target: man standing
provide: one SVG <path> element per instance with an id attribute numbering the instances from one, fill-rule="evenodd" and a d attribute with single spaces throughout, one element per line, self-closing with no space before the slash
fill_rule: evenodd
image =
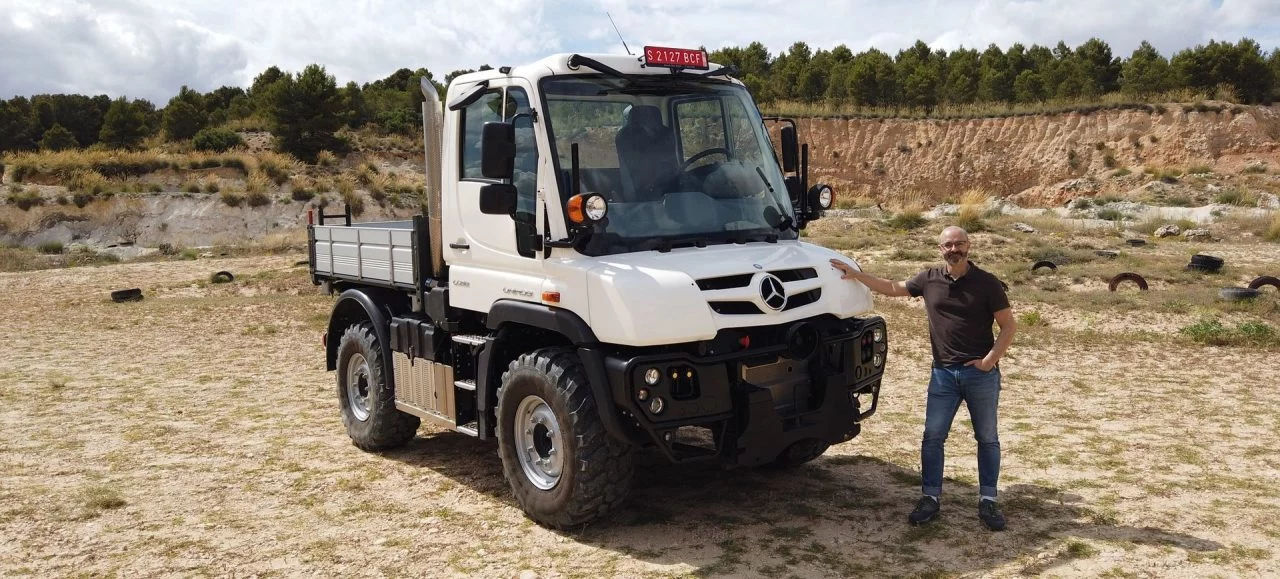
<path id="1" fill-rule="evenodd" d="M 961 401 L 967 405 L 978 446 L 979 497 L 979 518 L 992 531 L 1005 529 L 1005 519 L 996 503 L 1000 458 L 1000 448 L 997 429 L 997 411 L 1000 388 L 999 361 L 1011 344 L 1016 328 L 1007 296 L 998 279 L 968 260 L 970 244 L 966 231 L 952 225 L 941 232 L 939 246 L 946 264 L 922 271 L 906 282 L 886 280 L 858 271 L 841 260 L 831 259 L 831 265 L 842 272 L 842 279 L 853 279 L 884 295 L 924 297 L 929 326 L 933 365 L 928 391 L 921 455 L 922 496 L 908 520 L 915 526 L 934 520 L 939 511 L 944 462 L 944 444 Z M 993 338 L 992 321 L 1000 326 L 999 338 Z"/>

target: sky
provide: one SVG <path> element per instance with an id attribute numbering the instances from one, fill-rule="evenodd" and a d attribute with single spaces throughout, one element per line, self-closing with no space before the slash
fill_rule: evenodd
<path id="1" fill-rule="evenodd" d="M 1128 57 L 1141 40 L 1149 40 L 1164 56 L 1214 39 L 1234 42 L 1243 37 L 1254 38 L 1266 52 L 1280 46 L 1280 0 L 642 0 L 240 0 L 0 0 L 0 99 L 46 93 L 103 94 L 147 99 L 162 107 L 184 85 L 206 93 L 222 85 L 248 87 L 254 77 L 273 64 L 294 73 L 313 63 L 320 64 L 342 84 L 372 82 L 403 68 L 428 68 L 438 80 L 451 70 L 523 64 L 557 52 L 624 52 L 606 14 L 610 14 L 634 53 L 644 44 L 715 49 L 761 41 L 774 56 L 800 40 L 816 51 L 844 44 L 856 53 L 873 47 L 893 54 L 921 39 L 934 48 L 983 48 L 993 43 L 1006 49 L 1015 42 L 1053 46 L 1061 39 L 1074 47 L 1095 36 L 1109 43 L 1115 56 Z"/>

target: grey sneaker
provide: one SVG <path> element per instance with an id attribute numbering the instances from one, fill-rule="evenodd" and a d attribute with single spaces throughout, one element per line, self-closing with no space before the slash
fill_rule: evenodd
<path id="1" fill-rule="evenodd" d="M 991 500 L 980 500 L 978 515 L 980 519 L 987 528 L 992 531 L 1003 531 L 1006 526 L 1006 520 L 995 501 Z"/>
<path id="2" fill-rule="evenodd" d="M 928 495 L 924 495 L 920 499 L 915 508 L 910 514 L 908 519 L 910 524 L 914 526 L 918 526 L 929 522 L 935 519 L 940 510 L 940 506 L 937 499 Z"/>

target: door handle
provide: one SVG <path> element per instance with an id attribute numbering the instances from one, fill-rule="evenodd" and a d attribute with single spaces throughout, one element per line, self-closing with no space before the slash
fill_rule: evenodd
<path id="1" fill-rule="evenodd" d="M 451 249 L 462 250 L 469 250 L 469 244 L 463 243 L 450 243 L 449 246 Z"/>

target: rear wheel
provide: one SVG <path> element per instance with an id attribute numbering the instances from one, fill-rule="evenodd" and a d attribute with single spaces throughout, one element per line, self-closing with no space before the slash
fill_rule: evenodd
<path id="1" fill-rule="evenodd" d="M 387 378 L 388 372 L 379 343 L 370 322 L 350 325 L 343 333 L 337 352 L 337 391 L 343 424 L 355 446 L 367 451 L 377 451 L 398 447 L 413 439 L 420 422 L 419 418 L 395 409 L 394 389 Z"/>
<path id="2" fill-rule="evenodd" d="M 600 517 L 622 503 L 630 489 L 633 467 L 631 446 L 610 437 L 604 430 L 580 360 L 571 349 L 547 348 L 523 355 L 511 363 L 498 392 L 497 433 L 504 474 L 518 503 L 530 518 L 543 525 L 559 528 L 583 524 Z"/>

